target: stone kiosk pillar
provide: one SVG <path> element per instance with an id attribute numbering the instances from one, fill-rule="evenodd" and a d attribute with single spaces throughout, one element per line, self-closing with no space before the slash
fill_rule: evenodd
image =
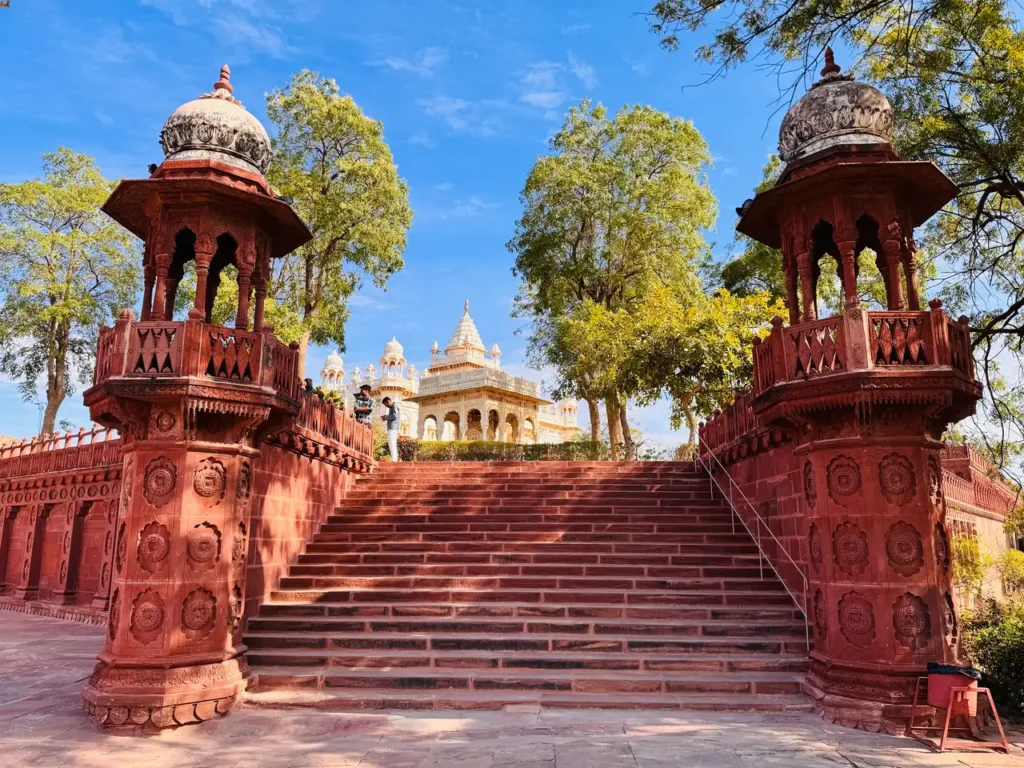
<path id="1" fill-rule="evenodd" d="M 263 429 L 280 427 L 299 413 L 297 348 L 283 345 L 261 321 L 271 258 L 282 256 L 309 239 L 309 232 L 288 205 L 274 197 L 263 175 L 270 160 L 270 140 L 261 125 L 233 97 L 226 66 L 212 92 L 182 106 L 169 117 L 160 137 L 166 158 L 149 179 L 120 183 L 103 210 L 145 241 L 146 292 L 141 321 L 125 310 L 113 328 L 101 328 L 94 385 L 84 395 L 94 421 L 119 428 L 124 440 L 124 472 L 105 647 L 83 694 L 88 709 L 101 725 L 158 728 L 193 723 L 226 713 L 245 684 L 247 673 L 240 624 L 244 595 L 253 463 Z M 212 324 L 210 316 L 221 271 L 230 264 L 238 269 L 239 299 L 234 328 Z M 185 320 L 173 320 L 174 290 L 190 260 L 197 261 L 196 301 Z M 256 290 L 255 328 L 249 332 L 249 290 Z"/>
<path id="2" fill-rule="evenodd" d="M 890 144 L 893 110 L 880 92 L 841 75 L 828 50 L 822 79 L 788 112 L 780 132 L 780 151 L 787 165 L 777 185 L 745 204 L 738 230 L 782 251 L 788 286 L 800 278 L 802 307 L 794 307 L 795 291 L 790 290 L 790 326 L 776 318 L 770 337 L 754 346 L 755 390 L 751 405 L 763 425 L 792 432 L 802 457 L 809 589 L 808 604 L 815 642 L 805 689 L 825 718 L 845 725 L 901 733 L 907 722 L 916 679 L 929 661 L 958 662 L 958 624 L 951 590 L 950 559 L 940 465 L 941 436 L 947 425 L 972 413 L 982 390 L 974 377 L 966 320 L 952 321 L 933 300 L 928 311 L 919 311 L 910 233 L 955 196 L 957 187 L 931 163 L 902 161 Z M 873 250 L 886 287 L 886 310 L 862 309 L 856 285 L 857 256 L 866 248 Z M 842 315 L 818 319 L 816 287 L 819 260 L 831 257 L 838 263 L 844 295 Z M 904 310 L 903 280 L 913 309 Z"/>

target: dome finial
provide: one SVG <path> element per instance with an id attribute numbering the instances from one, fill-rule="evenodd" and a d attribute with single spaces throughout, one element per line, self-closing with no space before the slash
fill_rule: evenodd
<path id="1" fill-rule="evenodd" d="M 825 61 L 825 65 L 821 71 L 821 76 L 826 77 L 839 74 L 841 70 L 840 66 L 835 63 L 833 51 L 830 46 L 826 46 L 824 53 Z"/>
<path id="2" fill-rule="evenodd" d="M 469 302 L 468 297 L 466 300 L 465 298 L 464 309 L 464 313 L 468 315 L 469 311 Z"/>
<path id="3" fill-rule="evenodd" d="M 224 64 L 220 70 L 220 78 L 213 86 L 215 90 L 225 90 L 229 93 L 233 93 L 233 87 L 230 83 L 230 69 L 228 64 Z"/>

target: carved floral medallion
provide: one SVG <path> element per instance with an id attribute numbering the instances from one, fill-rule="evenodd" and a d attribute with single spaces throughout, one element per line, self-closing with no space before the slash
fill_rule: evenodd
<path id="1" fill-rule="evenodd" d="M 148 463 L 145 472 L 143 486 L 143 495 L 150 504 L 158 508 L 163 506 L 173 499 L 177 478 L 177 466 L 172 460 L 166 457 L 158 457 Z"/>
<path id="2" fill-rule="evenodd" d="M 838 607 L 838 618 L 841 632 L 849 643 L 862 647 L 869 645 L 875 639 L 875 622 L 873 606 L 869 599 L 859 592 L 853 591 L 845 594 L 840 600 Z"/>
<path id="3" fill-rule="evenodd" d="M 879 484 L 883 497 L 891 503 L 902 506 L 912 499 L 916 492 L 916 483 L 913 463 L 904 456 L 898 453 L 891 453 L 883 457 L 879 465 Z"/>
<path id="4" fill-rule="evenodd" d="M 115 559 L 116 570 L 118 574 L 123 573 L 124 569 L 125 561 L 127 550 L 127 528 L 126 523 L 122 522 L 119 531 Z"/>
<path id="5" fill-rule="evenodd" d="M 212 456 L 199 462 L 195 470 L 193 478 L 193 489 L 198 496 L 208 500 L 208 506 L 213 506 L 219 503 L 224 495 L 226 483 L 226 471 L 223 463 Z"/>
<path id="6" fill-rule="evenodd" d="M 187 560 L 190 567 L 196 572 L 205 572 L 215 567 L 220 557 L 220 551 L 221 533 L 215 525 L 205 521 L 195 526 L 187 535 L 186 546 Z"/>
<path id="7" fill-rule="evenodd" d="M 942 478 L 941 469 L 938 458 L 931 454 L 928 458 L 928 471 L 929 493 L 930 499 L 935 506 L 941 508 L 942 500 Z"/>
<path id="8" fill-rule="evenodd" d="M 850 457 L 843 455 L 833 458 L 827 469 L 827 485 L 829 496 L 837 503 L 844 506 L 854 504 L 854 498 L 861 490 L 861 472 L 858 463 Z"/>
<path id="9" fill-rule="evenodd" d="M 211 633 L 214 627 L 216 615 L 216 599 L 212 592 L 203 588 L 196 588 L 183 601 L 181 617 L 181 624 L 190 640 L 203 639 Z"/>
<path id="10" fill-rule="evenodd" d="M 947 643 L 951 647 L 955 647 L 958 635 L 958 625 L 954 602 L 950 592 L 945 592 L 941 605 L 943 633 Z"/>
<path id="11" fill-rule="evenodd" d="M 249 498 L 251 491 L 251 467 L 248 461 L 242 461 L 240 466 L 236 489 L 236 498 L 243 501 Z"/>
<path id="12" fill-rule="evenodd" d="M 808 542 L 810 559 L 815 571 L 818 571 L 822 563 L 823 556 L 822 552 L 820 532 L 816 523 L 811 523 L 808 533 Z"/>
<path id="13" fill-rule="evenodd" d="M 935 526 L 934 545 L 937 564 L 944 574 L 949 572 L 950 564 L 950 554 L 948 537 L 945 528 L 941 522 L 937 522 Z"/>
<path id="14" fill-rule="evenodd" d="M 140 534 L 137 550 L 137 559 L 141 568 L 150 573 L 159 573 L 166 569 L 169 563 L 169 558 L 171 543 L 171 537 L 169 529 L 164 525 L 154 520 L 146 526 Z"/>
<path id="15" fill-rule="evenodd" d="M 860 575 L 868 566 L 868 541 L 867 534 L 853 522 L 848 521 L 837 526 L 833 534 L 833 553 L 836 566 L 845 573 L 851 576 Z"/>
<path id="16" fill-rule="evenodd" d="M 119 623 L 120 600 L 119 589 L 115 588 L 111 601 L 108 618 L 108 635 L 111 640 L 115 640 L 117 634 Z"/>
<path id="17" fill-rule="evenodd" d="M 910 592 L 906 592 L 896 600 L 893 606 L 893 624 L 896 640 L 906 647 L 915 651 L 920 650 L 927 646 L 932 634 L 928 609 L 924 600 Z"/>
<path id="18" fill-rule="evenodd" d="M 827 629 L 827 617 L 824 596 L 820 588 L 815 591 L 813 608 L 814 612 L 814 626 L 820 636 L 824 637 Z"/>
<path id="19" fill-rule="evenodd" d="M 138 594 L 133 602 L 129 628 L 132 636 L 139 642 L 146 646 L 161 635 L 165 616 L 165 608 L 164 601 L 160 594 L 154 589 L 147 589 Z"/>
<path id="20" fill-rule="evenodd" d="M 817 498 L 817 491 L 815 481 L 815 475 L 812 463 L 808 460 L 804 463 L 803 478 L 803 487 L 805 500 L 809 508 L 814 509 Z"/>
<path id="21" fill-rule="evenodd" d="M 921 535 L 913 525 L 904 521 L 899 521 L 888 528 L 886 535 L 886 552 L 889 565 L 893 570 L 901 575 L 909 577 L 920 571 L 923 566 L 924 558 L 923 544 Z"/>

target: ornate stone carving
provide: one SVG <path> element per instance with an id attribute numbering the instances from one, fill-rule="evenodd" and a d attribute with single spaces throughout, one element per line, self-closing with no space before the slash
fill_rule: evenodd
<path id="1" fill-rule="evenodd" d="M 216 599 L 212 592 L 204 588 L 196 588 L 183 601 L 181 617 L 182 626 L 190 640 L 196 640 L 203 639 L 211 633 L 214 627 L 216 615 Z"/>
<path id="2" fill-rule="evenodd" d="M 804 463 L 803 478 L 803 486 L 805 500 L 809 508 L 814 509 L 817 498 L 817 492 L 815 480 L 815 475 L 812 463 L 808 460 Z"/>
<path id="3" fill-rule="evenodd" d="M 902 645 L 915 651 L 925 648 L 930 640 L 932 633 L 928 609 L 924 600 L 910 592 L 906 592 L 896 600 L 893 606 L 893 624 L 895 637 Z"/>
<path id="4" fill-rule="evenodd" d="M 251 465 L 246 461 L 242 461 L 240 466 L 236 489 L 236 498 L 240 500 L 245 500 L 249 498 L 251 491 Z"/>
<path id="5" fill-rule="evenodd" d="M 203 498 L 208 500 L 208 506 L 214 506 L 220 502 L 224 495 L 226 483 L 226 471 L 223 463 L 212 456 L 199 462 L 195 470 L 193 480 L 193 488 L 196 494 Z"/>
<path id="6" fill-rule="evenodd" d="M 889 564 L 892 569 L 901 575 L 909 577 L 921 570 L 924 560 L 923 545 L 921 535 L 913 525 L 902 520 L 890 526 L 886 534 L 886 553 Z"/>
<path id="7" fill-rule="evenodd" d="M 130 509 L 133 491 L 134 473 L 134 459 L 133 455 L 129 455 L 125 460 L 123 469 L 121 495 L 122 500 L 121 507 L 125 509 Z"/>
<path id="8" fill-rule="evenodd" d="M 820 588 L 815 591 L 813 604 L 814 618 L 814 626 L 820 636 L 824 637 L 827 630 L 827 617 L 824 596 Z"/>
<path id="9" fill-rule="evenodd" d="M 133 602 L 129 628 L 132 636 L 139 642 L 146 646 L 161 635 L 165 616 L 164 600 L 155 589 L 148 589 L 138 594 Z"/>
<path id="10" fill-rule="evenodd" d="M 916 492 L 916 482 L 912 462 L 904 456 L 898 453 L 891 453 L 883 457 L 879 465 L 879 482 L 882 495 L 891 503 L 902 506 L 912 499 Z"/>
<path id="11" fill-rule="evenodd" d="M 958 635 L 958 625 L 954 602 L 950 593 L 946 592 L 943 597 L 941 605 L 943 634 L 949 646 L 955 647 Z"/>
<path id="12" fill-rule="evenodd" d="M 62 551 L 65 553 L 69 552 L 71 543 L 71 532 L 67 530 L 64 534 L 62 542 Z"/>
<path id="13" fill-rule="evenodd" d="M 822 563 L 823 558 L 821 545 L 820 534 L 816 523 L 811 523 L 808 534 L 809 549 L 810 561 L 815 570 L 818 571 Z"/>
<path id="14" fill-rule="evenodd" d="M 239 522 L 232 545 L 232 564 L 234 568 L 239 568 L 244 567 L 247 549 L 246 542 L 246 527 L 244 522 Z"/>
<path id="15" fill-rule="evenodd" d="M 188 564 L 194 571 L 205 572 L 215 567 L 220 558 L 220 551 L 221 533 L 215 525 L 205 521 L 195 526 L 187 535 L 186 547 Z"/>
<path id="16" fill-rule="evenodd" d="M 236 633 L 239 629 L 241 624 L 243 599 L 241 587 L 236 583 L 232 588 L 229 599 L 227 618 L 229 630 L 232 634 Z"/>
<path id="17" fill-rule="evenodd" d="M 115 557 L 116 572 L 120 575 L 124 570 L 125 561 L 127 550 L 127 525 L 123 521 L 119 529 L 117 547 Z"/>
<path id="18" fill-rule="evenodd" d="M 104 589 L 109 585 L 110 566 L 109 562 L 104 562 L 101 569 L 100 580 L 100 588 Z"/>
<path id="19" fill-rule="evenodd" d="M 850 457 L 841 455 L 832 459 L 827 468 L 827 484 L 829 496 L 837 503 L 844 506 L 854 503 L 854 497 L 859 493 L 861 486 L 861 475 L 860 468 L 856 461 Z"/>
<path id="20" fill-rule="evenodd" d="M 119 623 L 120 602 L 119 589 L 115 588 L 110 604 L 108 619 L 108 635 L 111 641 L 116 639 Z"/>
<path id="21" fill-rule="evenodd" d="M 150 504 L 158 508 L 163 506 L 173 499 L 177 478 L 177 467 L 174 461 L 166 457 L 158 457 L 148 463 L 145 471 L 143 495 Z"/>
<path id="22" fill-rule="evenodd" d="M 853 522 L 848 521 L 837 526 L 833 533 L 833 551 L 835 564 L 842 571 L 851 576 L 855 576 L 861 573 L 867 568 L 869 555 L 867 534 Z"/>
<path id="23" fill-rule="evenodd" d="M 937 456 L 929 455 L 927 464 L 928 468 L 929 496 L 932 502 L 936 507 L 941 508 L 942 500 L 942 478 L 941 469 Z"/>
<path id="24" fill-rule="evenodd" d="M 164 409 L 161 409 L 154 412 L 153 417 L 153 429 L 155 433 L 162 435 L 168 435 L 172 433 L 177 425 L 177 417 L 169 411 Z"/>
<path id="25" fill-rule="evenodd" d="M 160 142 L 165 154 L 169 158 L 180 153 L 187 152 L 193 155 L 204 153 L 213 159 L 218 156 L 238 157 L 254 170 L 265 174 L 272 157 L 270 142 L 266 132 L 257 120 L 236 102 L 232 103 L 215 98 L 198 99 L 181 106 L 169 116 L 160 134 Z"/>
<path id="26" fill-rule="evenodd" d="M 866 596 L 856 591 L 845 593 L 840 600 L 838 608 L 838 618 L 841 632 L 849 643 L 862 647 L 869 645 L 875 639 L 875 621 L 872 603 Z"/>
<path id="27" fill-rule="evenodd" d="M 935 553 L 937 564 L 941 569 L 944 574 L 949 572 L 950 564 L 950 554 L 948 538 L 945 528 L 941 522 L 937 522 L 935 526 L 934 543 Z"/>
<path id="28" fill-rule="evenodd" d="M 105 537 L 103 550 L 104 554 L 109 554 L 113 545 L 113 531 L 107 531 Z"/>
<path id="29" fill-rule="evenodd" d="M 59 580 L 62 584 L 66 582 L 67 578 L 68 570 L 68 564 L 66 560 L 62 560 L 59 573 Z"/>
<path id="30" fill-rule="evenodd" d="M 159 573 L 166 569 L 169 563 L 171 537 L 169 529 L 164 525 L 154 520 L 141 531 L 137 548 L 137 559 L 141 568 L 150 573 Z"/>

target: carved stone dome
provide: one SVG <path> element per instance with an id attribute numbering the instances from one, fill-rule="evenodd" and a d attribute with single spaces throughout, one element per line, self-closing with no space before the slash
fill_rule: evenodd
<path id="1" fill-rule="evenodd" d="M 890 144 L 893 132 L 893 110 L 885 96 L 875 88 L 855 80 L 850 75 L 841 75 L 830 48 L 825 49 L 826 64 L 822 71 L 822 79 L 814 84 L 805 96 L 793 105 L 782 121 L 779 136 L 780 157 L 787 162 L 803 158 L 833 146 L 855 144 Z"/>
<path id="2" fill-rule="evenodd" d="M 391 340 L 387 342 L 382 353 L 384 358 L 402 358 L 404 354 L 404 348 L 397 340 L 394 335 Z"/>
<path id="3" fill-rule="evenodd" d="M 269 166 L 272 156 L 271 142 L 266 130 L 257 118 L 250 114 L 232 95 L 229 67 L 225 65 L 221 70 L 220 78 L 214 85 L 214 90 L 180 106 L 168 117 L 160 134 L 160 142 L 167 160 L 215 160 L 263 175 Z"/>
<path id="4" fill-rule="evenodd" d="M 334 369 L 343 368 L 343 357 L 335 351 L 328 354 L 325 360 L 324 367 L 326 369 Z"/>

